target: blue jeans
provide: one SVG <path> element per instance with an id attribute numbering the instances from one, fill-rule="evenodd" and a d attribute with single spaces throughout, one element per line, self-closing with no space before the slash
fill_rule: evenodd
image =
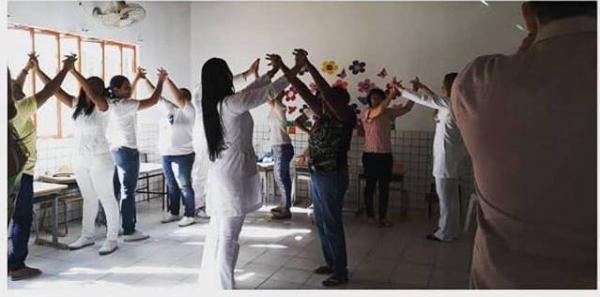
<path id="1" fill-rule="evenodd" d="M 294 155 L 294 150 L 292 144 L 285 144 L 283 145 L 275 145 L 272 147 L 274 163 L 274 170 L 275 180 L 282 195 L 284 199 L 283 200 L 282 207 L 289 210 L 291 206 L 291 191 L 292 183 L 290 175 L 290 163 Z"/>
<path id="2" fill-rule="evenodd" d="M 348 177 L 347 173 L 337 173 L 339 172 L 326 173 L 312 172 L 311 177 L 315 224 L 317 225 L 319 235 L 321 243 L 321 249 L 327 265 L 334 271 L 334 276 L 338 278 L 346 278 L 348 274 L 347 267 L 347 260 L 345 238 L 342 217 L 342 210 L 345 193 L 348 187 Z"/>
<path id="3" fill-rule="evenodd" d="M 13 223 L 11 233 L 12 250 L 8 257 L 8 270 L 16 270 L 25 267 L 25 260 L 28 254 L 28 243 L 31 231 L 33 216 L 33 176 L 27 174 L 23 174 L 21 179 L 20 186 L 15 206 L 13 218 Z"/>
<path id="4" fill-rule="evenodd" d="M 161 156 L 162 167 L 167 183 L 168 199 L 169 203 L 168 208 L 172 215 L 179 215 L 180 205 L 180 199 L 183 195 L 183 202 L 185 207 L 185 211 L 184 215 L 188 217 L 193 217 L 195 212 L 195 204 L 194 191 L 192 187 L 191 174 L 195 156 L 194 152 L 188 155 L 168 156 Z"/>
<path id="5" fill-rule="evenodd" d="M 120 205 L 122 220 L 123 234 L 128 235 L 135 232 L 136 214 L 135 199 L 140 166 L 139 154 L 138 150 L 126 147 L 119 147 L 121 148 L 111 150 L 111 154 L 116 167 L 115 173 L 113 181 L 114 185 L 115 197 L 120 201 Z"/>

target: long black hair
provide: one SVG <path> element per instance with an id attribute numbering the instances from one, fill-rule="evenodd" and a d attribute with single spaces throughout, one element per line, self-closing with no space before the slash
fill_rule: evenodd
<path id="1" fill-rule="evenodd" d="M 93 112 L 95 105 L 93 101 L 88 99 L 88 97 L 83 88 L 81 88 L 78 97 L 78 101 L 72 116 L 75 121 L 82 113 L 87 116 Z M 101 94 L 104 96 L 108 95 L 104 87 L 104 81 L 100 78 L 96 76 L 93 76 L 86 79 L 86 81 L 93 91 L 97 94 Z"/>
<path id="2" fill-rule="evenodd" d="M 234 94 L 233 76 L 227 64 L 223 59 L 217 58 L 211 58 L 203 65 L 201 74 L 202 96 L 201 100 L 202 104 L 203 120 L 209 155 L 209 159 L 214 162 L 227 147 L 224 141 L 224 129 L 221 116 L 218 111 L 218 107 L 227 96 Z"/>
<path id="3" fill-rule="evenodd" d="M 129 82 L 128 78 L 122 75 L 116 75 L 111 78 L 109 85 L 105 90 L 106 93 L 109 99 L 114 99 L 116 98 L 116 95 L 114 93 L 114 89 L 117 89 L 121 87 L 127 82 Z"/>

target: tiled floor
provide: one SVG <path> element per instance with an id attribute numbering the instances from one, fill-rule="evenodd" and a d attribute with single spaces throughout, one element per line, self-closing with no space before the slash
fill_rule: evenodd
<path id="1" fill-rule="evenodd" d="M 30 244 L 30 255 L 27 262 L 31 266 L 41 268 L 45 274 L 33 280 L 7 283 L 9 289 L 63 288 L 126 287 L 165 287 L 197 286 L 197 276 L 201 261 L 203 241 L 207 226 L 207 221 L 198 220 L 197 224 L 183 228 L 177 227 L 176 223 L 160 224 L 160 201 L 138 202 L 138 226 L 152 236 L 149 240 L 135 243 L 120 242 L 119 250 L 111 255 L 102 257 L 97 254 L 103 235 L 98 234 L 99 239 L 95 246 L 76 251 L 66 251 Z M 391 218 L 395 223 L 392 228 L 382 229 L 367 224 L 364 218 L 349 213 L 344 217 L 347 243 L 350 280 L 343 288 L 354 289 L 415 289 L 468 288 L 472 240 L 472 234 L 452 243 L 439 243 L 425 240 L 424 236 L 431 228 L 432 224 L 420 210 L 411 210 L 408 220 L 400 220 L 392 214 Z M 319 242 L 316 230 L 309 217 L 300 208 L 291 221 L 279 222 L 269 222 L 267 211 L 259 211 L 248 217 L 244 225 L 240 240 L 241 247 L 236 270 L 236 287 L 242 289 L 323 289 L 321 282 L 325 277 L 312 273 L 312 269 L 322 264 Z M 64 242 L 71 242 L 79 235 L 80 225 L 73 223 L 68 237 L 60 239 Z M 104 228 L 97 228 L 100 234 Z"/>

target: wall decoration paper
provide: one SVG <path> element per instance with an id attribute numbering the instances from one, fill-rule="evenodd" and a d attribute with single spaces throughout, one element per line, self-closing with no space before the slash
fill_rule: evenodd
<path id="1" fill-rule="evenodd" d="M 377 75 L 378 77 L 383 78 L 387 77 L 387 73 L 388 75 L 386 68 L 384 67 Z"/>
<path id="2" fill-rule="evenodd" d="M 347 89 L 348 84 L 349 83 L 343 80 L 339 79 L 335 81 L 332 85 L 334 87 L 341 87 L 345 89 Z"/>
<path id="3" fill-rule="evenodd" d="M 366 68 L 365 70 L 366 63 L 364 62 L 359 62 L 358 60 L 354 60 L 350 66 L 347 68 L 355 75 L 359 74 L 357 73 L 361 73 L 365 72 Z"/>
<path id="4" fill-rule="evenodd" d="M 343 70 L 341 72 L 337 74 L 337 78 L 338 77 L 342 79 L 345 79 L 347 75 L 345 69 L 341 69 Z"/>
<path id="5" fill-rule="evenodd" d="M 331 60 L 330 60 L 322 62 L 322 64 L 321 71 L 329 75 L 332 75 L 336 73 L 338 69 L 338 66 L 335 61 Z"/>
<path id="6" fill-rule="evenodd" d="M 370 80 L 368 78 L 358 83 L 358 91 L 361 93 L 366 93 L 368 92 L 372 89 L 376 87 L 375 83 Z"/>

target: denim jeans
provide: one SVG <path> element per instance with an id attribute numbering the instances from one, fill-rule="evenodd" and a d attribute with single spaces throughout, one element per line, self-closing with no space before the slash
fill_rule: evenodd
<path id="1" fill-rule="evenodd" d="M 8 256 L 8 270 L 16 270 L 25 267 L 25 260 L 28 254 L 28 243 L 30 236 L 33 217 L 33 176 L 27 174 L 23 174 L 21 179 L 20 186 L 15 206 L 13 217 L 13 223 L 11 231 L 11 236 L 12 248 Z"/>
<path id="2" fill-rule="evenodd" d="M 282 145 L 275 145 L 272 147 L 274 163 L 274 170 L 275 180 L 279 189 L 283 196 L 282 207 L 289 210 L 291 206 L 291 191 L 292 183 L 290 175 L 290 163 L 294 155 L 294 150 L 292 144 L 286 144 Z"/>
<path id="3" fill-rule="evenodd" d="M 136 214 L 135 199 L 140 166 L 139 154 L 138 150 L 126 147 L 118 147 L 120 148 L 111 150 L 111 154 L 116 167 L 115 174 L 113 179 L 115 196 L 120 201 L 120 205 L 122 220 L 123 234 L 128 235 L 135 232 Z"/>
<path id="4" fill-rule="evenodd" d="M 163 171 L 167 184 L 168 198 L 169 204 L 168 208 L 172 215 L 179 215 L 181 197 L 183 197 L 183 201 L 185 208 L 184 216 L 193 217 L 195 213 L 195 200 L 191 177 L 192 168 L 194 163 L 195 155 L 196 154 L 192 153 L 187 155 L 170 156 L 166 155 L 161 157 Z"/>
<path id="5" fill-rule="evenodd" d="M 348 187 L 348 174 L 336 172 L 328 173 L 312 172 L 311 177 L 315 224 L 317 225 L 319 235 L 321 243 L 321 249 L 327 265 L 334 271 L 334 276 L 338 278 L 346 278 L 348 274 L 347 267 L 347 260 L 344 230 L 342 219 L 342 210 L 345 193 Z"/>

